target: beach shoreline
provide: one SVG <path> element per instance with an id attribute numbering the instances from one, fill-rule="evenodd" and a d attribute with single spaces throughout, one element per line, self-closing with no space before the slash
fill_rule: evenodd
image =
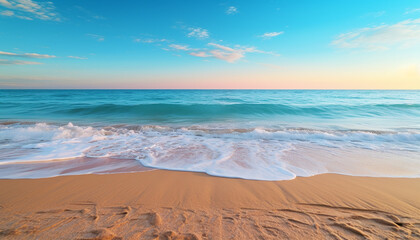
<path id="1" fill-rule="evenodd" d="M 284 238 L 295 239 L 307 237 L 314 239 L 405 238 L 420 238 L 420 178 L 388 178 L 358 177 L 333 174 L 324 174 L 311 177 L 300 177 L 287 181 L 260 181 L 209 176 L 203 173 L 160 170 L 146 172 L 64 176 L 40 179 L 0 179 L 0 235 L 6 239 L 50 238 L 59 239 L 245 239 L 280 239 Z"/>

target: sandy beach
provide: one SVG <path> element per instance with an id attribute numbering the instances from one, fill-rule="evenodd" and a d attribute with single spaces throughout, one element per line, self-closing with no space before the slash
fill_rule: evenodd
<path id="1" fill-rule="evenodd" d="M 420 0 L 390 1 L 371 0 L 333 1 L 254 1 L 250 0 L 178 1 L 108 1 L 0 0 L 0 240 L 325 240 L 420 240 Z"/>
<path id="2" fill-rule="evenodd" d="M 146 172 L 97 175 L 63 176 L 43 179 L 30 179 L 0 180 L 0 237 L 6 239 L 306 239 L 420 239 L 420 179 L 355 177 L 332 174 L 327 174 L 287 181 L 259 181 L 214 177 L 199 173 L 157 170 Z"/>

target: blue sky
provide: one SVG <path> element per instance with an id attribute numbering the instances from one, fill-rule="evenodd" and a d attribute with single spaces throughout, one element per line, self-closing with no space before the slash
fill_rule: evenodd
<path id="1" fill-rule="evenodd" d="M 420 4 L 419 0 L 385 1 L 348 0 L 330 1 L 222 1 L 206 0 L 176 1 L 64 1 L 0 0 L 0 88 L 420 88 Z"/>

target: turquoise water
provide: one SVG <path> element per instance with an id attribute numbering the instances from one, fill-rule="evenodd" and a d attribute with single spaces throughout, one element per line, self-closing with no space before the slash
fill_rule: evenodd
<path id="1" fill-rule="evenodd" d="M 420 91 L 292 90 L 0 90 L 0 168 L 11 164 L 83 157 L 132 159 L 150 167 L 169 169 L 206 172 L 213 175 L 268 180 L 292 179 L 296 176 L 307 176 L 328 172 L 358 175 L 379 176 L 420 176 Z M 331 162 L 340 161 L 339 157 L 327 156 L 313 156 L 324 151 L 348 158 L 346 164 L 357 158 L 378 159 L 376 164 L 384 164 L 392 169 L 399 166 L 404 159 L 410 168 L 399 167 L 393 175 L 391 170 L 355 173 L 352 165 L 342 169 L 332 166 Z M 36 172 L 28 172 L 25 176 L 36 177 Z M 381 157 L 388 162 L 380 162 Z"/>
<path id="2" fill-rule="evenodd" d="M 222 122 L 239 123 L 247 123 L 306 127 L 305 123 L 313 127 L 319 127 L 332 128 L 340 126 L 346 129 L 361 128 L 383 130 L 405 128 L 419 128 L 420 110 L 420 91 L 371 91 L 287 90 L 0 90 L 0 119 L 4 121 L 16 120 L 21 121 L 72 122 L 87 124 L 189 124 Z"/>

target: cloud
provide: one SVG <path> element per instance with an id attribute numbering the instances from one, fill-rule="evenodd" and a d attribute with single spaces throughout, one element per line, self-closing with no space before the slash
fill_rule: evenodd
<path id="1" fill-rule="evenodd" d="M 97 40 L 98 41 L 104 41 L 105 39 L 105 37 L 100 35 L 94 34 L 85 34 L 88 36 Z"/>
<path id="2" fill-rule="evenodd" d="M 169 40 L 165 39 L 149 39 L 151 38 L 147 39 L 138 38 L 133 40 L 135 41 L 133 42 L 146 43 L 152 43 L 165 42 Z"/>
<path id="3" fill-rule="evenodd" d="M 14 12 L 12 11 L 7 10 L 0 12 L 0 15 L 7 16 L 13 16 L 14 14 Z"/>
<path id="4" fill-rule="evenodd" d="M 187 30 L 191 31 L 186 35 L 189 37 L 193 37 L 199 39 L 205 39 L 209 37 L 209 34 L 207 30 L 206 29 L 198 28 L 190 28 Z"/>
<path id="5" fill-rule="evenodd" d="M 41 64 L 43 63 L 36 62 L 26 61 L 14 60 L 0 59 L 0 65 L 36 65 Z"/>
<path id="6" fill-rule="evenodd" d="M 245 55 L 243 51 L 236 51 L 238 50 L 232 51 L 213 50 L 209 52 L 212 56 L 213 57 L 218 59 L 223 60 L 227 62 L 232 63 L 244 57 Z"/>
<path id="7" fill-rule="evenodd" d="M 33 53 L 29 53 L 19 54 L 15 53 L 7 52 L 0 51 L 0 56 L 18 57 L 33 58 L 43 59 L 48 58 L 54 58 L 57 56 L 44 54 Z"/>
<path id="8" fill-rule="evenodd" d="M 284 32 L 282 31 L 278 32 L 271 32 L 263 33 L 265 34 L 258 36 L 266 39 L 268 39 L 278 36 L 282 34 L 284 34 Z"/>
<path id="9" fill-rule="evenodd" d="M 204 51 L 199 51 L 197 52 L 193 52 L 189 53 L 190 55 L 198 57 L 211 57 L 211 55 L 210 55 Z"/>
<path id="10" fill-rule="evenodd" d="M 33 20 L 34 18 L 44 20 L 61 21 L 57 13 L 55 13 L 55 8 L 53 3 L 49 1 L 42 2 L 38 2 L 30 0 L 0 0 L 0 5 L 10 10 L 4 11 L 0 14 L 4 16 L 15 17 L 28 20 Z"/>
<path id="11" fill-rule="evenodd" d="M 229 47 L 222 45 L 214 43 L 209 43 L 208 45 L 214 48 L 210 50 L 205 50 L 193 51 L 189 53 L 189 55 L 197 57 L 206 58 L 214 58 L 222 60 L 231 63 L 233 63 L 242 58 L 244 58 L 246 53 L 260 53 L 267 54 L 276 55 L 276 54 L 259 50 L 254 47 L 243 47 L 238 45 L 234 48 Z"/>
<path id="12" fill-rule="evenodd" d="M 404 47 L 404 48 L 420 44 L 420 18 L 418 19 L 410 19 L 391 25 L 383 25 L 376 27 L 370 27 L 358 29 L 352 32 L 345 33 L 338 36 L 331 44 L 340 48 L 356 48 L 372 50 L 386 50 L 392 47 Z"/>
<path id="13" fill-rule="evenodd" d="M 168 46 L 170 47 L 177 50 L 187 51 L 191 49 L 186 45 L 171 44 L 171 45 Z"/>
<path id="14" fill-rule="evenodd" d="M 73 56 L 68 56 L 68 58 L 70 58 L 84 60 L 89 59 L 85 57 Z"/>
<path id="15" fill-rule="evenodd" d="M 8 10 L 3 10 L 5 11 L 1 11 L 0 14 L 0 15 L 10 17 L 15 17 L 27 20 L 31 20 L 33 19 L 25 16 L 17 15 L 12 11 Z"/>
<path id="16" fill-rule="evenodd" d="M 238 11 L 236 7 L 232 6 L 231 6 L 226 10 L 226 14 L 231 15 L 238 13 Z"/>

